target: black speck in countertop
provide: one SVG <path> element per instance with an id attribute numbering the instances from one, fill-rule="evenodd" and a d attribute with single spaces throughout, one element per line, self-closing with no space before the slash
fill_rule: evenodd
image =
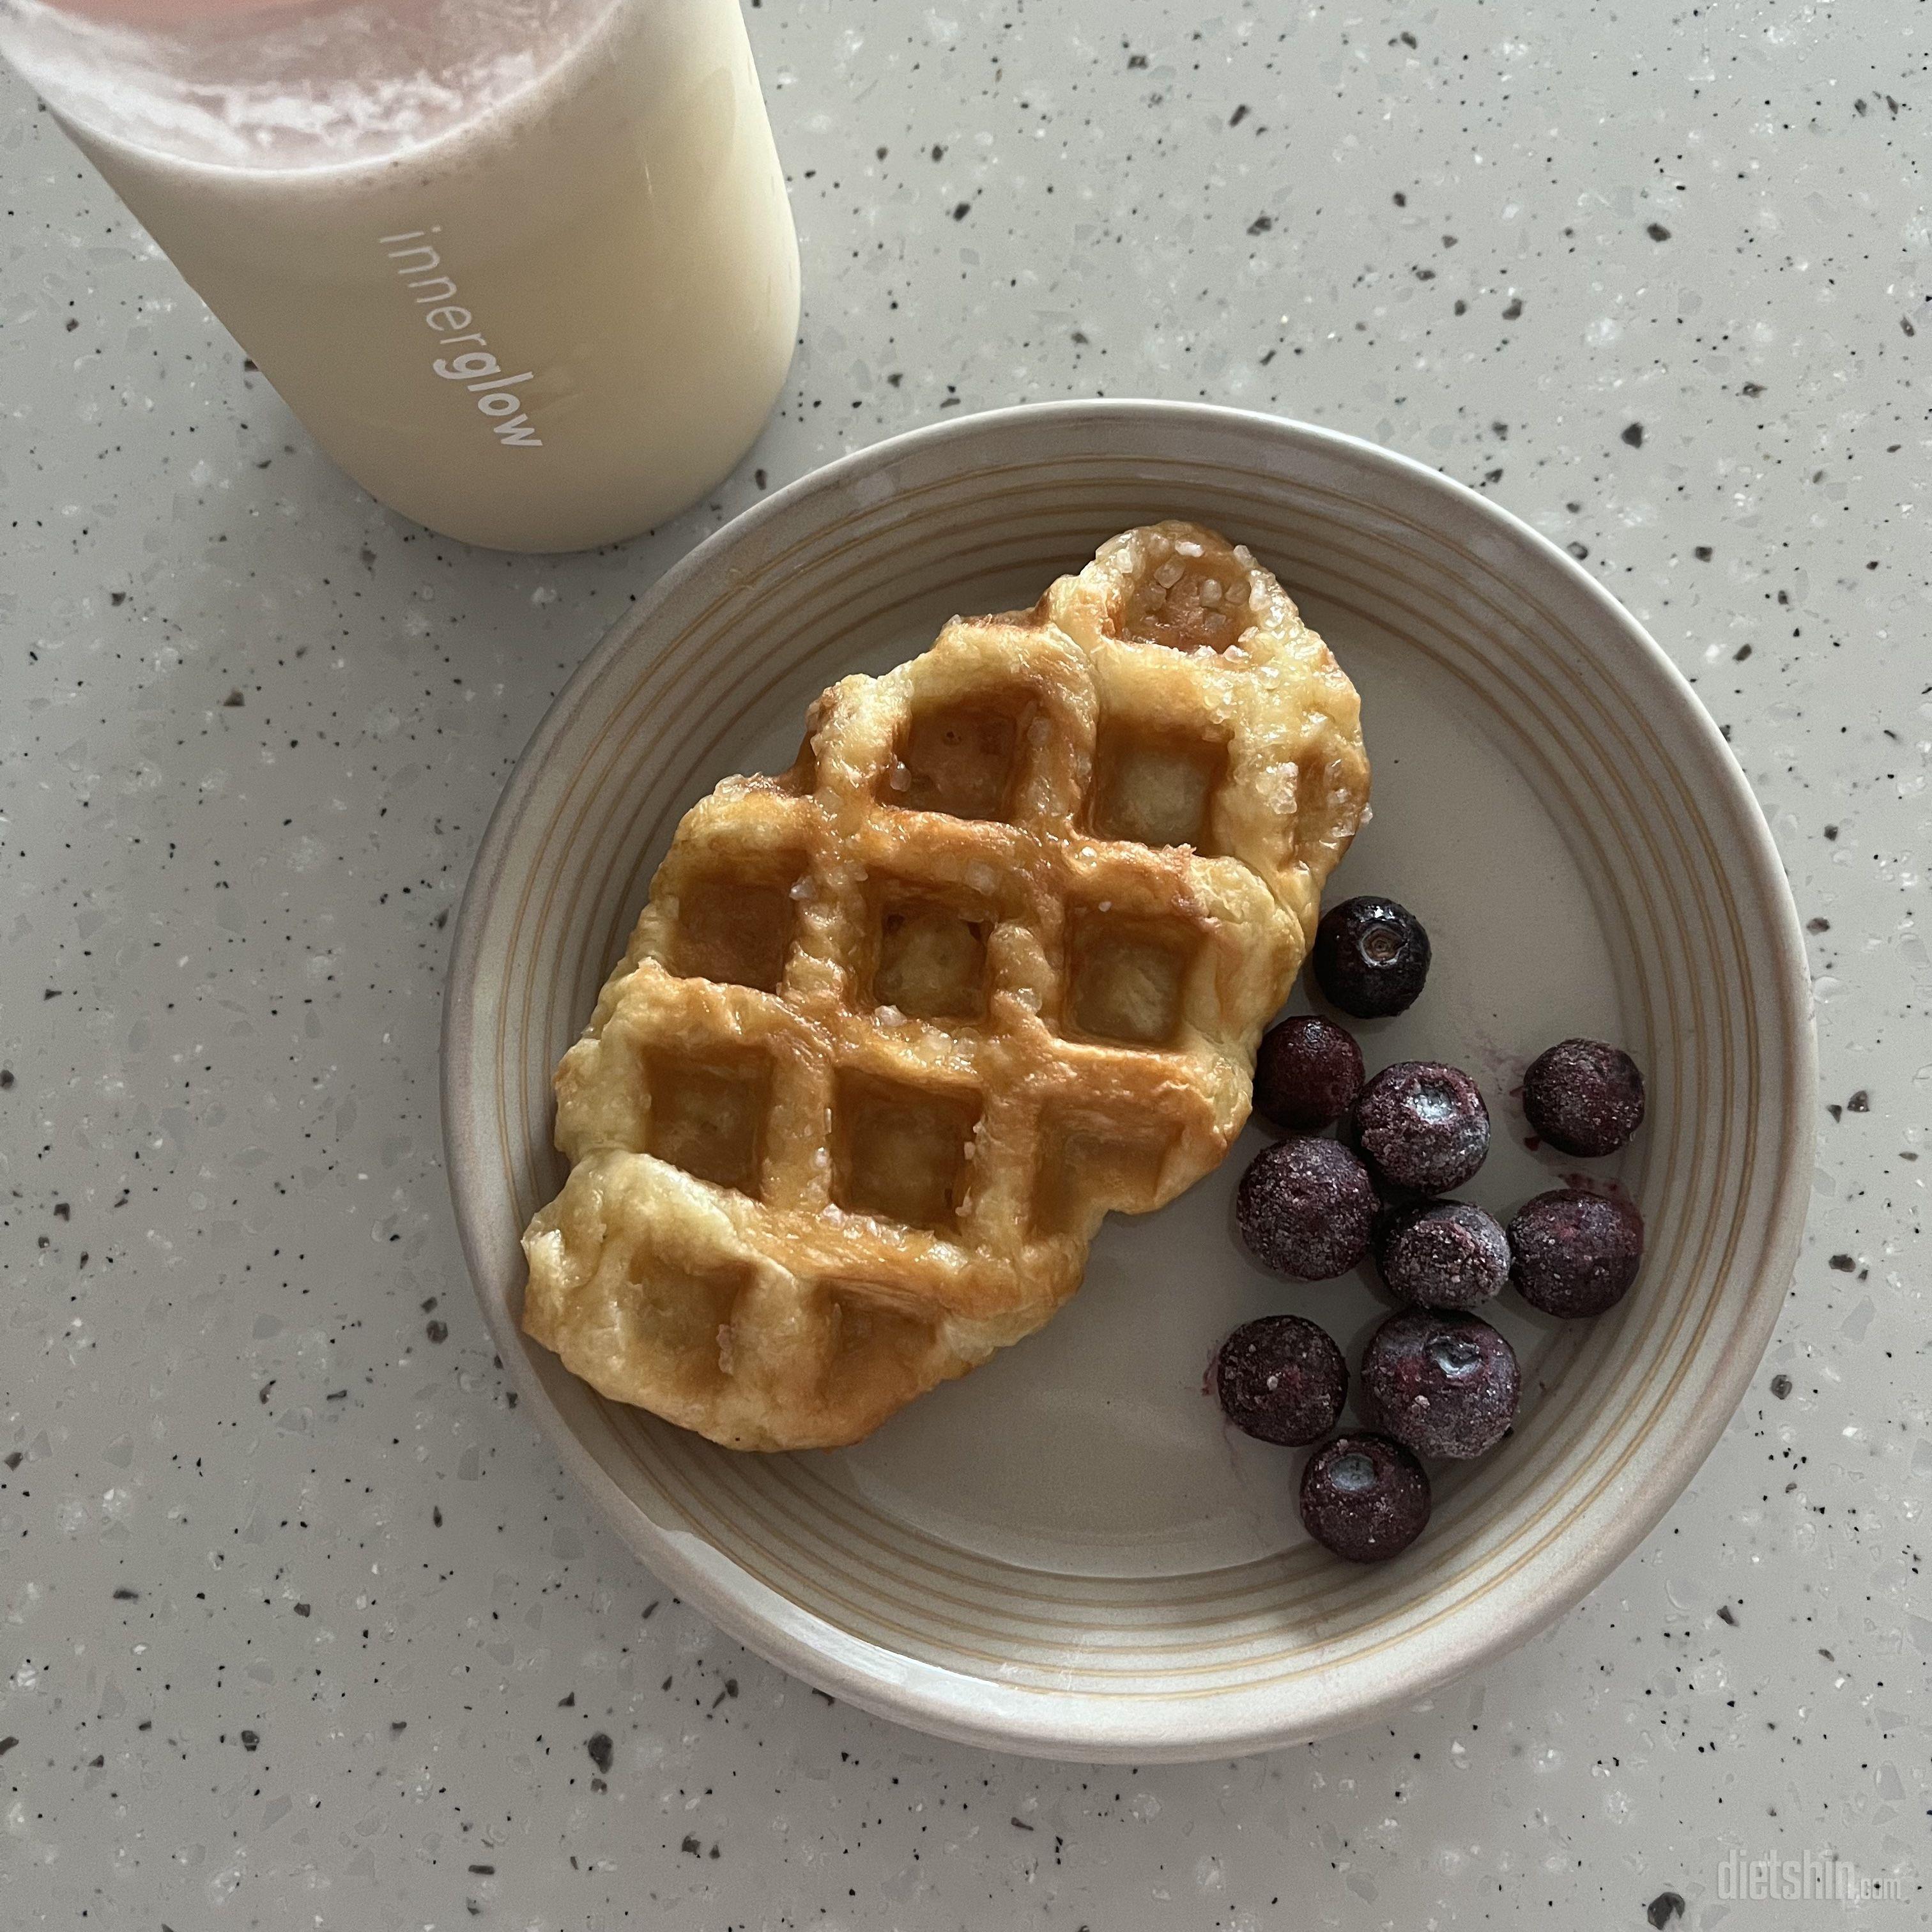
<path id="1" fill-rule="evenodd" d="M 0 1756 L 3 1756 L 18 1744 L 19 1740 L 16 1736 L 9 1735 L 0 1739 Z"/>
<path id="2" fill-rule="evenodd" d="M 1644 430 L 1641 423 L 1632 422 L 1621 433 L 1621 440 L 1632 448 L 1641 448 L 1644 438 Z"/>
<path id="3" fill-rule="evenodd" d="M 1247 232 L 1250 236 L 1258 236 L 1271 231 L 1274 226 L 1273 218 L 1265 213 L 1257 217 L 1248 226 Z"/>
<path id="4" fill-rule="evenodd" d="M 559 1700 L 557 1708 L 566 1708 L 574 1707 L 576 1702 L 575 1694 L 573 1690 Z"/>
<path id="5" fill-rule="evenodd" d="M 1854 1257 L 1848 1253 L 1840 1252 L 1830 1256 L 1828 1266 L 1834 1270 L 1849 1274 L 1855 1271 L 1857 1265 Z"/>
<path id="6" fill-rule="evenodd" d="M 239 1732 L 240 1741 L 244 1750 L 252 1753 L 257 1750 L 260 1742 L 259 1733 L 254 1730 L 244 1729 Z"/>
<path id="7" fill-rule="evenodd" d="M 1730 1626 L 1736 1627 L 1738 1620 L 1734 1612 L 1728 1604 L 1720 1606 L 1716 1613 L 1719 1618 Z"/>
<path id="8" fill-rule="evenodd" d="M 1866 1113 L 1870 1112 L 1870 1102 L 1868 1090 L 1862 1089 L 1852 1094 L 1845 1104 L 1846 1112 L 1854 1113 Z"/>
<path id="9" fill-rule="evenodd" d="M 426 1324 L 425 1334 L 428 1340 L 434 1344 L 440 1344 L 446 1340 L 448 1333 L 448 1323 L 439 1318 L 432 1320 Z"/>
<path id="10" fill-rule="evenodd" d="M 130 1601 L 139 1600 L 140 1593 L 137 1590 L 125 1586 L 116 1588 L 112 1594 L 115 1600 Z"/>
<path id="11" fill-rule="evenodd" d="M 10 1069 L 0 1069 L 0 1091 L 10 1089 L 15 1084 L 15 1076 Z"/>
<path id="12" fill-rule="evenodd" d="M 1231 127 L 1238 126 L 1249 115 L 1250 110 L 1247 104 L 1243 104 L 1237 105 L 1232 114 L 1228 124 Z"/>
<path id="13" fill-rule="evenodd" d="M 1662 224 L 1654 221 L 1647 225 L 1646 232 L 1653 241 L 1661 243 L 1671 238 L 1671 231 Z"/>
<path id="14" fill-rule="evenodd" d="M 608 1773 L 613 1761 L 613 1743 L 609 1734 L 600 1732 L 592 1736 L 586 1742 L 586 1748 L 593 1763 L 600 1772 Z"/>
<path id="15" fill-rule="evenodd" d="M 1673 1920 L 1682 1918 L 1686 1909 L 1685 1901 L 1681 1894 L 1666 1890 L 1653 1899 L 1646 1907 L 1646 1917 L 1650 1925 L 1658 1932 Z"/>
<path id="16" fill-rule="evenodd" d="M 24 1451 L 15 1450 L 8 1453 L 4 1459 L 5 1466 L 10 1470 L 17 1469 L 24 1459 Z"/>
<path id="17" fill-rule="evenodd" d="M 1792 1392 L 1792 1383 L 1790 1376 L 1781 1372 L 1773 1376 L 1769 1385 L 1771 1391 L 1775 1398 L 1782 1400 L 1788 1398 Z"/>

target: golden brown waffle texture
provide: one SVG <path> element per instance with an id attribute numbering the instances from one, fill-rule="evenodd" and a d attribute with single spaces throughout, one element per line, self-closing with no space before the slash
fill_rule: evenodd
<path id="1" fill-rule="evenodd" d="M 773 1450 L 850 1443 L 919 1394 L 1040 1328 L 1076 1288 L 1102 1214 L 1159 1208 L 1216 1166 L 1246 1119 L 1258 1034 L 1289 990 L 1318 920 L 1321 887 L 1364 818 L 1369 782 L 1355 691 L 1268 572 L 1209 530 L 1172 521 L 1118 536 L 1027 614 L 951 621 L 927 652 L 881 677 L 846 677 L 813 706 L 798 760 L 786 775 L 728 778 L 680 822 L 626 954 L 556 1073 L 556 1144 L 572 1165 L 565 1187 L 526 1230 L 526 1330 L 598 1390 L 738 1448 Z"/>

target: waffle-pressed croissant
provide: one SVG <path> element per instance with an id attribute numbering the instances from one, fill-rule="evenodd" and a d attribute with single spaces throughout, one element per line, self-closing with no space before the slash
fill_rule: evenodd
<path id="1" fill-rule="evenodd" d="M 729 778 L 683 818 L 622 961 L 557 1073 L 557 1144 L 573 1164 L 564 1189 L 529 1226 L 525 1328 L 601 1392 L 743 1449 L 830 1446 L 855 1441 L 916 1396 L 1040 1328 L 1076 1287 L 1102 1214 L 1159 1208 L 1216 1165 L 1247 1117 L 1256 1041 L 1289 989 L 1318 920 L 1320 890 L 1363 819 L 1369 784 L 1356 692 L 1274 578 L 1244 550 L 1194 525 L 1170 522 L 1118 536 L 1028 613 L 950 622 L 932 650 L 882 677 L 848 676 L 817 701 L 797 762 L 786 775 Z"/>

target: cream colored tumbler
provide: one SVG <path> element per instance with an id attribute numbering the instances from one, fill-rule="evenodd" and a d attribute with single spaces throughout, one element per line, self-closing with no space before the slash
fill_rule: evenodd
<path id="1" fill-rule="evenodd" d="M 0 0 L 0 46 L 334 459 L 376 498 L 433 530 L 474 544 L 522 551 L 576 549 L 632 536 L 689 505 L 730 470 L 754 440 L 786 380 L 799 317 L 798 256 L 789 202 L 736 0 Z"/>

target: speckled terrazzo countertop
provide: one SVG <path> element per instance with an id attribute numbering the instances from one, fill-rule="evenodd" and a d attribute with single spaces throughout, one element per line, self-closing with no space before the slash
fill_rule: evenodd
<path id="1" fill-rule="evenodd" d="M 804 344 L 778 419 L 715 501 L 622 550 L 548 561 L 462 551 L 374 508 L 338 475 L 21 89 L 5 98 L 0 382 L 5 823 L 0 829 L 0 1916 L 9 1927 L 909 1928 L 1221 1928 L 1824 1924 L 1834 1904 L 1727 1901 L 1726 1861 L 1836 1856 L 1895 1894 L 1863 1906 L 1872 1927 L 1924 1924 L 1928 1901 L 1927 1198 L 1932 1138 L 1928 470 L 1928 20 L 1912 4 L 1499 8 L 845 7 L 755 1 L 750 16 L 802 232 Z M 1811 935 L 1826 1108 L 1805 1253 L 1774 1344 L 1724 1444 L 1642 1552 L 1539 1642 L 1384 1727 L 1243 1762 L 1144 1770 L 1058 1768 L 932 1743 L 827 1702 L 724 1640 L 636 1566 L 514 1408 L 462 1275 L 439 1155 L 435 1083 L 445 928 L 497 788 L 562 676 L 664 564 L 771 484 L 940 412 L 1092 393 L 1210 398 L 1361 432 L 1489 491 L 1585 559 L 1694 679 L 1766 803 Z"/>

